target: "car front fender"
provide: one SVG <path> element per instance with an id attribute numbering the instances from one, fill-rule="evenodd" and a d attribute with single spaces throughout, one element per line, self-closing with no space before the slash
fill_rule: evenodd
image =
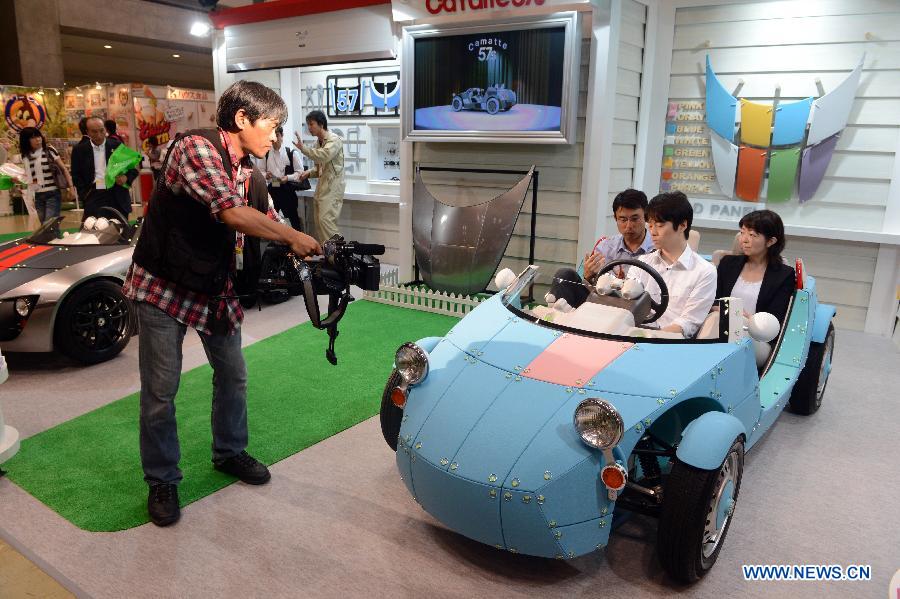
<path id="1" fill-rule="evenodd" d="M 416 341 L 416 344 L 427 352 L 431 353 L 436 346 L 443 338 L 441 337 L 427 337 Z"/>
<path id="2" fill-rule="evenodd" d="M 816 308 L 815 318 L 814 320 L 811 341 L 819 343 L 824 343 L 827 333 L 828 327 L 836 313 L 836 309 L 833 305 L 819 304 Z"/>
<path id="3" fill-rule="evenodd" d="M 690 422 L 683 432 L 681 442 L 678 446 L 676 453 L 678 459 L 682 462 L 703 470 L 714 470 L 719 468 L 723 462 L 734 440 L 739 436 L 746 436 L 746 432 L 740 421 L 735 417 L 727 413 L 712 411 L 704 414 Z"/>

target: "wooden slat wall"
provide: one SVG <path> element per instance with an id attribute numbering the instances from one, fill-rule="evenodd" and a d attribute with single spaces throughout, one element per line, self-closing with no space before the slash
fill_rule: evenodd
<path id="1" fill-rule="evenodd" d="M 540 178 L 536 230 L 535 263 L 541 267 L 540 281 L 548 281 L 557 268 L 577 264 L 578 221 L 580 210 L 590 46 L 589 28 L 585 27 L 582 42 L 576 143 L 569 145 L 415 143 L 414 160 L 422 166 L 526 170 L 534 163 L 540 172 Z M 625 8 L 621 35 L 619 72 L 615 106 L 613 173 L 614 185 L 624 188 L 632 185 L 644 40 L 645 6 L 631 0 L 624 0 Z M 491 199 L 516 182 L 516 177 L 453 173 L 425 172 L 422 177 L 435 197 L 452 205 L 470 205 Z M 518 272 L 528 264 L 531 203 L 530 193 L 526 200 L 500 268 L 508 267 Z M 541 297 L 547 286 L 539 284 L 534 292 Z"/>
<path id="2" fill-rule="evenodd" d="M 796 199 L 772 206 L 788 224 L 880 231 L 885 212 L 900 124 L 900 4 L 894 0 L 789 0 L 774 2 L 694 7 L 677 10 L 669 96 L 672 100 L 702 100 L 705 92 L 705 55 L 710 54 L 713 68 L 727 89 L 733 90 L 741 79 L 745 80 L 739 96 L 764 103 L 772 102 L 776 85 L 781 85 L 780 102 L 819 96 L 815 81 L 819 77 L 827 93 L 843 81 L 865 52 L 864 70 L 849 121 L 815 198 L 801 207 Z M 879 245 L 808 238 L 789 238 L 784 256 L 793 263 L 794 257 L 802 256 L 809 272 L 817 278 L 820 300 L 838 306 L 836 326 L 861 330 L 864 326 Z M 730 246 L 733 234 L 723 231 L 704 230 L 700 248 L 706 252 Z"/>

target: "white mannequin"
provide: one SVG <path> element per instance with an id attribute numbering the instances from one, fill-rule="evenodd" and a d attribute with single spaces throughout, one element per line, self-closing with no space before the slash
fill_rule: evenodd
<path id="1" fill-rule="evenodd" d="M 2 411 L 2 407 L 0 407 L 0 465 L 11 458 L 16 454 L 19 448 L 19 435 L 17 430 L 5 424 Z M 0 385 L 8 379 L 8 370 L 5 360 L 0 353 Z"/>

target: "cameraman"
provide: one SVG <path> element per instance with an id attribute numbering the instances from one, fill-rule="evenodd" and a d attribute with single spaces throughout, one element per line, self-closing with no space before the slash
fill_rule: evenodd
<path id="1" fill-rule="evenodd" d="M 301 174 L 304 170 L 298 153 L 283 145 L 283 128 L 279 126 L 275 130 L 276 138 L 271 150 L 267 152 L 262 162 L 263 169 L 268 186 L 268 190 L 273 200 L 275 209 L 280 211 L 290 222 L 292 227 L 299 231 L 303 230 L 302 222 L 298 213 L 298 200 L 296 192 L 300 187 Z"/>
<path id="2" fill-rule="evenodd" d="M 261 194 L 266 195 L 264 185 L 251 185 L 250 155 L 263 158 L 275 139 L 275 130 L 288 116 L 284 101 L 272 90 L 256 82 L 237 81 L 224 92 L 217 106 L 217 129 L 189 131 L 175 142 L 162 167 L 124 286 L 125 295 L 135 302 L 139 325 L 140 407 L 140 448 L 145 481 L 150 485 L 148 499 L 149 518 L 159 527 L 175 523 L 180 516 L 177 486 L 182 479 L 174 400 L 179 384 L 182 365 L 182 344 L 188 326 L 197 330 L 213 370 L 212 427 L 212 457 L 214 468 L 252 484 L 263 484 L 271 478 L 267 467 L 247 454 L 246 368 L 241 349 L 240 325 L 244 314 L 233 290 L 232 274 L 242 266 L 243 234 L 283 243 L 301 258 L 322 252 L 319 244 L 309 236 L 277 222 L 271 210 L 267 216 L 247 204 L 251 198 L 255 205 Z"/>

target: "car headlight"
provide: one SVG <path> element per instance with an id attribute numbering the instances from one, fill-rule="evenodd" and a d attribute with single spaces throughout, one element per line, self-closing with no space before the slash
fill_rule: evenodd
<path id="1" fill-rule="evenodd" d="M 14 303 L 15 311 L 23 318 L 27 318 L 29 315 L 34 305 L 34 300 L 30 297 L 21 297 L 16 299 Z"/>
<path id="2" fill-rule="evenodd" d="M 574 416 L 574 425 L 582 439 L 587 445 L 599 449 L 608 449 L 615 446 L 622 437 L 624 429 L 622 418 L 614 407 L 606 401 L 596 398 L 588 398 L 581 402 L 576 409 Z"/>
<path id="3" fill-rule="evenodd" d="M 420 383 L 427 376 L 428 370 L 428 355 L 426 351 L 414 343 L 404 343 L 397 351 L 395 357 L 395 366 L 406 384 L 413 385 Z"/>

